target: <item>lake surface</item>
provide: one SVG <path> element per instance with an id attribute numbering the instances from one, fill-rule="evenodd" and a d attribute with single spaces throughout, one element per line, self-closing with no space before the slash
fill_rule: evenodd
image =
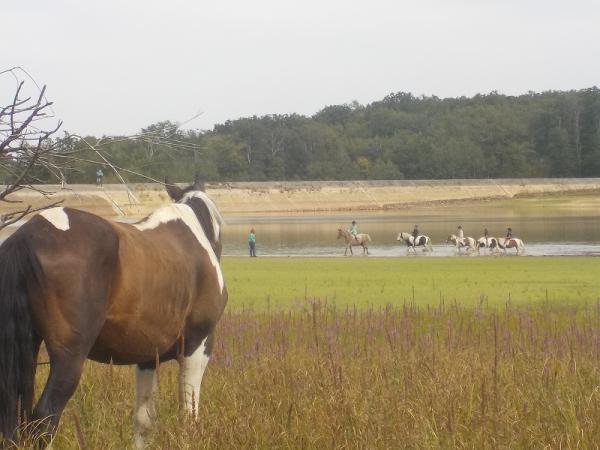
<path id="1" fill-rule="evenodd" d="M 369 234 L 372 240 L 369 249 L 372 256 L 385 257 L 415 257 L 414 253 L 407 254 L 407 247 L 395 240 L 400 231 L 412 232 L 414 225 L 418 223 L 421 233 L 431 236 L 434 252 L 417 251 L 416 257 L 465 256 L 464 252 L 459 255 L 453 246 L 445 242 L 449 234 L 456 233 L 458 224 L 462 225 L 466 236 L 477 238 L 483 236 L 483 229 L 487 227 L 491 236 L 500 237 L 505 235 L 507 227 L 512 227 L 514 236 L 523 239 L 526 247 L 525 255 L 534 256 L 584 255 L 600 256 L 600 216 L 568 214 L 543 216 L 533 211 L 520 211 L 516 214 L 503 213 L 501 217 L 483 217 L 485 211 L 475 211 L 476 217 L 462 218 L 459 212 L 453 215 L 445 211 L 418 215 L 386 213 L 365 214 L 350 216 L 345 214 L 324 216 L 304 215 L 284 217 L 228 217 L 223 230 L 223 255 L 228 256 L 243 256 L 248 254 L 247 237 L 250 228 L 254 227 L 257 237 L 257 255 L 282 257 L 293 256 L 343 256 L 345 247 L 342 240 L 336 240 L 338 228 L 349 228 L 352 220 L 357 220 L 360 232 Z M 18 227 L 12 226 L 0 231 L 0 242 Z M 354 247 L 355 256 L 362 253 L 361 247 Z M 515 249 L 508 249 L 509 254 L 514 255 Z"/>
<path id="2" fill-rule="evenodd" d="M 477 238 L 483 236 L 483 231 L 486 226 L 492 236 L 501 237 L 505 235 L 507 227 L 512 227 L 514 236 L 523 239 L 526 246 L 526 255 L 533 256 L 568 255 L 581 255 L 600 256 L 600 218 L 596 216 L 532 217 L 494 217 L 462 219 L 446 215 L 430 215 L 406 216 L 376 214 L 371 216 L 354 217 L 358 223 L 360 232 L 371 235 L 370 253 L 374 256 L 391 257 L 407 257 L 407 247 L 395 240 L 400 231 L 412 232 L 414 225 L 418 223 L 421 233 L 431 236 L 434 252 L 417 251 L 417 257 L 459 256 L 453 246 L 445 242 L 449 234 L 456 233 L 458 224 L 462 225 L 466 236 Z M 252 226 L 257 236 L 257 256 L 344 256 L 343 240 L 337 240 L 337 228 L 349 228 L 353 217 L 340 216 L 318 217 L 229 218 L 223 232 L 224 255 L 247 255 L 247 234 Z M 354 247 L 355 255 L 363 253 L 361 247 Z M 513 248 L 509 253 L 516 253 Z"/>

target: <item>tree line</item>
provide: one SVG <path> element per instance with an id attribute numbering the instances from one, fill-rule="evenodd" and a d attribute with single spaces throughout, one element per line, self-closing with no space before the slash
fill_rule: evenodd
<path id="1" fill-rule="evenodd" d="M 131 171 L 120 174 L 130 182 L 145 181 L 137 173 L 160 180 L 168 173 L 175 181 L 191 180 L 197 172 L 207 181 L 319 180 L 498 178 L 525 177 L 600 177 L 600 89 L 595 87 L 577 91 L 533 93 L 517 96 L 509 96 L 496 93 L 457 98 L 417 97 L 409 93 L 399 92 L 367 105 L 356 103 L 328 106 L 310 117 L 294 114 L 243 118 L 219 124 L 209 131 L 183 130 L 171 122 L 160 122 L 144 129 L 136 137 L 88 137 L 65 145 L 65 153 L 76 151 L 80 157 L 63 169 L 68 183 L 91 183 L 97 169 L 109 161 L 117 167 Z M 40 181 L 50 181 L 51 176 L 42 169 L 37 175 Z M 112 170 L 105 170 L 107 182 L 117 181 Z"/>

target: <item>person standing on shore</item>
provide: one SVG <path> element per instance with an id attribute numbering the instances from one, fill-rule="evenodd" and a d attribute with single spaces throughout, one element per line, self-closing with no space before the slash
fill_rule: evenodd
<path id="1" fill-rule="evenodd" d="M 249 247 L 250 257 L 256 257 L 256 238 L 255 231 L 252 227 L 248 236 L 248 241 Z"/>

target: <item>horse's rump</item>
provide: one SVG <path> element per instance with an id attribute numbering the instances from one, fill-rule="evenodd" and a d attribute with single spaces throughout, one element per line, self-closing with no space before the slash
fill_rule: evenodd
<path id="1" fill-rule="evenodd" d="M 360 233 L 362 234 L 358 234 L 357 237 L 361 236 L 360 237 L 359 239 L 361 244 L 369 243 L 371 240 L 370 235 L 365 233 Z"/>

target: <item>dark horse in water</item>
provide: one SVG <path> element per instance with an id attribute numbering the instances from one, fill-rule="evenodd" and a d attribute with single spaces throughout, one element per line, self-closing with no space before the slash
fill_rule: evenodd
<path id="1" fill-rule="evenodd" d="M 212 349 L 214 330 L 228 299 L 220 267 L 222 218 L 214 203 L 204 192 L 204 185 L 197 179 L 193 186 L 183 189 L 167 183 L 167 190 L 174 203 L 159 209 L 137 224 L 115 223 L 86 212 L 68 208 L 51 208 L 33 217 L 0 246 L 0 431 L 6 439 L 14 439 L 18 424 L 33 421 L 38 434 L 55 432 L 64 407 L 78 385 L 84 362 L 87 358 L 103 363 L 136 364 L 135 446 L 144 447 L 144 437 L 155 415 L 152 397 L 158 364 L 175 358 L 181 363 L 180 392 L 190 414 L 195 417 L 199 399 L 201 381 Z M 33 407 L 33 385 L 37 356 L 42 340 L 46 347 L 50 362 L 49 377 L 37 404 Z"/>

